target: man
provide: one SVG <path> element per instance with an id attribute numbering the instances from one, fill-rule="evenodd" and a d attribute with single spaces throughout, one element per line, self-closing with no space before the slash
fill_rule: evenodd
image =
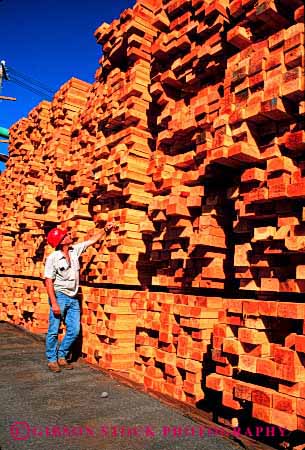
<path id="1" fill-rule="evenodd" d="M 76 297 L 78 292 L 79 284 L 79 256 L 90 246 L 94 244 L 100 239 L 104 239 L 107 233 L 116 227 L 113 223 L 109 223 L 99 232 L 86 241 L 73 245 L 73 241 L 68 231 L 57 228 L 52 229 L 48 234 L 47 239 L 48 243 L 56 250 L 49 255 L 46 261 L 44 274 L 46 287 L 49 298 L 50 306 L 49 325 L 46 340 L 46 354 L 48 362 L 48 368 L 53 372 L 59 372 L 63 369 L 73 369 L 73 366 L 67 362 L 66 358 L 71 346 L 78 336 L 80 329 L 80 308 L 79 303 Z M 58 349 L 58 334 L 61 318 L 65 318 L 66 330 L 65 336 Z"/>

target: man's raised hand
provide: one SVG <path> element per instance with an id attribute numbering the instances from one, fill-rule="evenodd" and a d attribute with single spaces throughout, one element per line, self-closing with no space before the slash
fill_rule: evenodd
<path id="1" fill-rule="evenodd" d="M 104 229 L 106 233 L 111 231 L 114 230 L 114 231 L 118 228 L 118 224 L 112 221 L 113 222 L 110 222 L 105 225 Z"/>

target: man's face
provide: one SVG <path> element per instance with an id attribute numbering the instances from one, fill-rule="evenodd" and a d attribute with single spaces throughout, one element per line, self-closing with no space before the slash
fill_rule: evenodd
<path id="1" fill-rule="evenodd" d="M 71 235 L 72 234 L 68 233 L 66 235 L 60 243 L 60 245 L 69 245 L 73 243 L 73 241 L 71 237 Z"/>

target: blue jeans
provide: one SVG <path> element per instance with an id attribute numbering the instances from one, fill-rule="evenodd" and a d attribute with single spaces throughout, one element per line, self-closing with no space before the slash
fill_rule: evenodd
<path id="1" fill-rule="evenodd" d="M 79 334 L 80 328 L 80 309 L 78 300 L 74 297 L 70 297 L 60 292 L 56 292 L 56 296 L 59 307 L 60 307 L 61 315 L 54 315 L 52 308 L 50 308 L 49 323 L 48 332 L 46 338 L 46 354 L 48 362 L 54 362 L 61 358 L 66 358 L 67 355 L 71 346 Z M 58 348 L 58 334 L 60 323 L 62 318 L 65 318 L 66 330 L 64 338 Z"/>

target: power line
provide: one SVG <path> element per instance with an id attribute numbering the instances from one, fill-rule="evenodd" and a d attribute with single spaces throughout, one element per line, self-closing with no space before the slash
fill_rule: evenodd
<path id="1" fill-rule="evenodd" d="M 52 89 L 46 85 L 35 79 L 18 71 L 13 68 L 9 66 L 6 66 L 9 75 L 11 75 L 18 79 L 18 78 L 31 84 L 36 86 L 45 91 L 47 91 L 53 95 L 56 91 Z"/>
<path id="2" fill-rule="evenodd" d="M 0 72 L 0 89 L 2 83 L 1 83 L 3 79 L 10 81 L 31 92 L 38 96 L 48 100 L 52 100 L 52 98 L 55 93 L 52 89 L 39 81 L 20 72 L 11 67 L 6 66 L 5 61 L 1 61 Z"/>
<path id="3" fill-rule="evenodd" d="M 39 90 L 32 86 L 27 84 L 26 83 L 16 79 L 12 78 L 11 77 L 10 81 L 17 85 L 24 88 L 33 93 L 41 97 L 43 97 L 49 100 L 53 99 L 52 98 L 49 94 Z"/>
<path id="4" fill-rule="evenodd" d="M 52 96 L 49 94 L 32 86 L 21 80 L 19 80 L 11 76 L 9 81 L 10 81 L 28 90 L 37 95 L 45 98 L 49 100 L 52 100 Z"/>

